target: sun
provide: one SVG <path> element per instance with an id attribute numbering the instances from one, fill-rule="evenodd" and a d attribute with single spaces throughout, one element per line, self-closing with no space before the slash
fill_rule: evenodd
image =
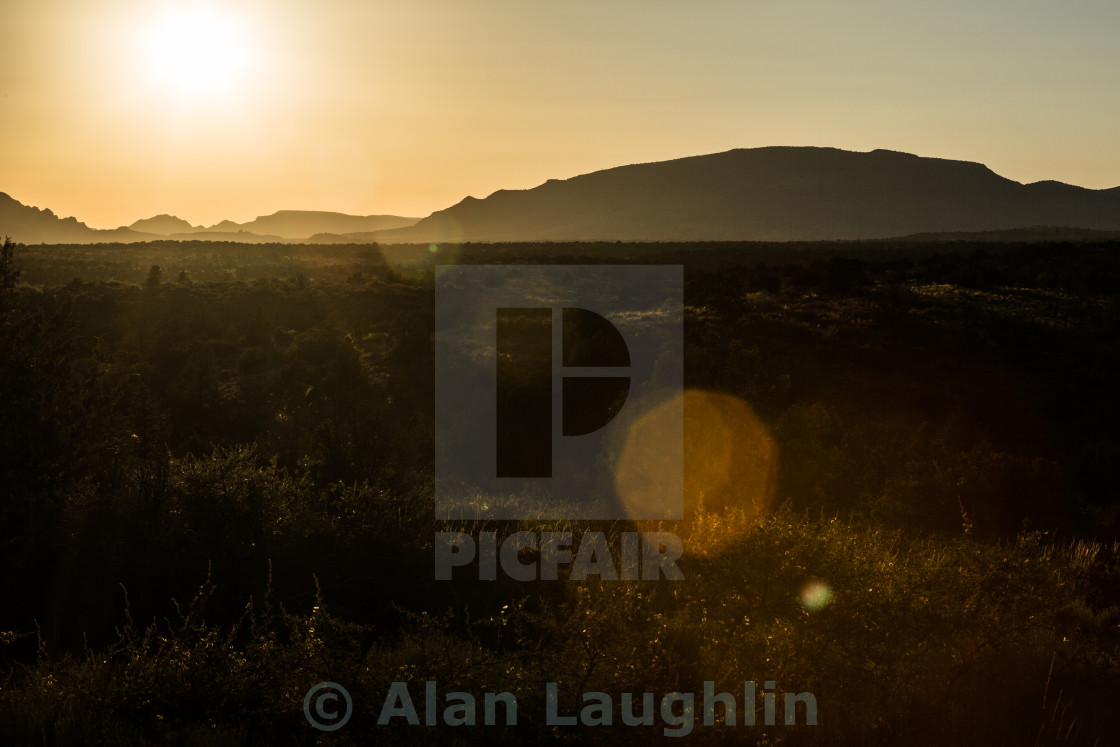
<path id="1" fill-rule="evenodd" d="M 164 6 L 146 20 L 141 32 L 142 63 L 153 85 L 170 96 L 186 100 L 223 97 L 239 93 L 243 87 L 252 56 L 251 34 L 238 16 L 219 6 L 195 3 Z"/>

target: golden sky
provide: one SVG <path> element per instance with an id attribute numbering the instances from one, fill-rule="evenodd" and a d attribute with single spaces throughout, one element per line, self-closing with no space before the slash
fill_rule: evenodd
<path id="1" fill-rule="evenodd" d="M 766 145 L 816 145 L 858 150 L 881 148 L 980 162 L 1019 182 L 1054 179 L 1093 188 L 1120 186 L 1120 4 L 1114 0 L 845 0 L 563 0 L 5 0 L 0 15 L 0 189 L 17 199 L 106 229 L 164 212 L 198 223 L 248 219 L 284 208 L 419 216 L 503 188 L 517 189 L 617 165 Z"/>

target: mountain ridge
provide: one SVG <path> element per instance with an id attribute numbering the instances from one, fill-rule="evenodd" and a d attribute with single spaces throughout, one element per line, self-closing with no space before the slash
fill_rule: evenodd
<path id="1" fill-rule="evenodd" d="M 211 227 L 199 229 L 200 233 L 215 230 L 228 231 L 245 231 L 256 234 L 272 234 L 291 239 L 306 239 L 322 233 L 342 234 L 396 229 L 412 225 L 419 219 L 392 215 L 369 215 L 361 216 L 329 211 L 281 210 L 241 224 L 230 221 L 224 221 Z"/>
<path id="2" fill-rule="evenodd" d="M 997 174 L 984 164 L 920 156 L 882 149 L 866 152 L 794 146 L 773 146 L 613 167 L 561 180 L 552 179 L 528 190 L 499 190 L 484 199 L 469 197 L 404 229 L 377 233 L 378 242 L 631 240 L 636 241 L 877 239 L 922 233 L 1002 230 L 1044 225 L 1105 230 L 1120 230 L 1120 189 L 1093 190 L 1052 182 L 1033 188 Z"/>
<path id="3" fill-rule="evenodd" d="M 160 214 L 150 218 L 138 220 L 126 227 L 131 230 L 143 233 L 152 233 L 164 235 L 170 235 L 176 233 L 192 232 L 198 229 L 187 221 L 168 214 Z"/>
<path id="4" fill-rule="evenodd" d="M 95 229 L 73 217 L 61 218 L 48 208 L 25 205 L 6 193 L 0 192 L 0 234 L 12 236 L 19 243 L 96 243 L 165 240 L 189 241 L 196 240 L 227 241 L 251 243 L 295 243 L 326 234 L 356 237 L 345 241 L 371 240 L 374 231 L 408 226 L 416 222 L 416 218 L 387 215 L 354 216 L 338 212 L 285 210 L 257 218 L 243 224 L 225 220 L 211 226 L 195 226 L 176 216 L 165 213 L 135 221 L 130 225 L 112 229 Z"/>
<path id="5" fill-rule="evenodd" d="M 165 213 L 108 231 L 93 229 L 73 218 L 60 218 L 49 210 L 25 206 L 0 192 L 0 230 L 25 243 L 83 243 L 96 241 L 195 240 L 381 243 L 410 243 L 547 241 L 764 241 L 866 240 L 924 235 L 977 235 L 1039 227 L 1120 232 L 1120 187 L 1093 190 L 1048 179 L 1025 184 L 1003 177 L 981 163 L 929 157 L 884 149 L 862 152 L 820 147 L 770 146 L 610 167 L 520 190 L 499 189 L 483 199 L 471 196 L 421 219 L 381 215 L 357 216 L 325 211 L 283 210 L 242 223 L 225 220 L 206 228 Z"/>
<path id="6" fill-rule="evenodd" d="M 60 218 L 50 209 L 24 205 L 6 193 L 0 191 L 0 235 L 10 236 L 19 243 L 81 243 L 142 241 L 163 238 L 158 235 L 140 233 L 125 227 L 105 230 L 94 229 L 73 217 Z"/>

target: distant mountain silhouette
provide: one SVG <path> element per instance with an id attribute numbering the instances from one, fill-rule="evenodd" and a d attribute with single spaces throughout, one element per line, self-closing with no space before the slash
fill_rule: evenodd
<path id="1" fill-rule="evenodd" d="M 229 220 L 224 220 L 219 223 L 212 226 L 198 229 L 198 232 L 236 232 L 242 228 L 242 224 L 237 223 Z"/>
<path id="2" fill-rule="evenodd" d="M 471 197 L 422 219 L 380 215 L 358 216 L 319 211 L 281 211 L 241 224 L 228 220 L 203 229 L 171 215 L 158 215 L 109 232 L 92 229 L 73 218 L 59 219 L 52 211 L 28 207 L 0 192 L 0 232 L 25 243 L 68 243 L 165 239 L 245 241 L 382 243 L 618 240 L 653 241 L 755 240 L 759 241 L 906 238 L 1008 241 L 1009 231 L 1049 237 L 1070 236 L 1069 230 L 1120 231 L 1120 188 L 1092 190 L 1052 181 L 1023 184 L 1001 177 L 979 163 L 930 158 L 884 150 L 864 153 L 814 147 L 766 147 L 612 168 L 517 191 L 501 190 L 482 200 Z"/>
<path id="3" fill-rule="evenodd" d="M 176 233 L 161 238 L 179 241 L 213 241 L 251 243 L 255 244 L 264 243 L 298 243 L 302 241 L 269 234 L 258 234 L 242 230 L 217 231 L 213 230 L 196 230 L 192 232 Z"/>
<path id="4" fill-rule="evenodd" d="M 50 210 L 27 206 L 4 193 L 0 193 L 0 236 L 10 236 L 19 243 L 88 243 L 141 241 L 162 238 L 157 235 L 140 233 L 124 227 L 110 230 L 95 230 L 73 217 L 60 218 Z"/>
<path id="5" fill-rule="evenodd" d="M 414 218 L 386 215 L 357 216 L 334 212 L 284 210 L 243 223 L 226 220 L 209 227 L 194 227 L 187 222 L 172 216 L 161 216 L 131 224 L 134 229 L 199 240 L 248 241 L 258 242 L 262 237 L 271 240 L 307 240 L 320 235 L 340 235 L 362 232 L 371 235 L 374 231 L 407 227 L 416 223 L 418 219 Z M 188 237 L 182 235 L 192 233 L 201 235 Z M 156 224 L 149 225 L 147 221 L 158 221 Z"/>
<path id="6" fill-rule="evenodd" d="M 166 214 L 162 214 L 149 218 L 136 221 L 127 227 L 138 232 L 170 236 L 171 234 L 192 232 L 199 229 L 185 220 Z"/>
<path id="7" fill-rule="evenodd" d="M 766 147 L 613 168 L 563 180 L 550 180 L 535 188 L 519 191 L 501 190 L 482 200 L 470 197 L 407 228 L 376 233 L 378 242 L 605 240 L 673 241 L 678 240 L 809 240 L 886 238 L 920 233 L 994 231 L 1042 225 L 1120 231 L 1120 189 L 1091 190 L 1050 181 L 1024 185 L 1000 176 L 981 164 L 923 157 L 881 149 L 867 153 L 813 147 Z"/>
<path id="8" fill-rule="evenodd" d="M 370 243 L 376 230 L 405 227 L 416 223 L 416 218 L 382 215 L 358 216 L 318 211 L 282 211 L 242 224 L 227 220 L 209 227 L 197 227 L 178 217 L 164 214 L 136 221 L 129 226 L 108 230 L 94 229 L 72 217 L 61 219 L 50 210 L 27 206 L 4 193 L 0 193 L 0 236 L 9 235 L 19 243 L 79 243 L 130 242 L 171 239 L 185 241 L 200 240 L 254 243 L 294 243 L 316 237 L 316 243 L 324 243 L 325 235 L 339 235 L 339 243 Z"/>
<path id="9" fill-rule="evenodd" d="M 333 212 L 284 210 L 266 216 L 262 216 L 243 224 L 231 224 L 227 221 L 214 227 L 224 231 L 241 230 L 259 234 L 274 234 L 285 238 L 304 239 L 320 233 L 341 234 L 374 231 L 407 227 L 416 223 L 418 219 L 387 215 L 356 216 Z"/>

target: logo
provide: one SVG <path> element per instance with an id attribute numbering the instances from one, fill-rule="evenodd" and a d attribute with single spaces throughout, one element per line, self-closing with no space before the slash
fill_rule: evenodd
<path id="1" fill-rule="evenodd" d="M 436 267 L 436 517 L 442 519 L 680 519 L 683 511 L 683 273 L 679 266 L 447 266 Z M 658 464 L 650 465 L 658 487 L 639 500 L 618 495 L 618 465 L 627 444 L 650 441 L 649 433 L 635 435 L 652 411 L 657 411 Z"/>
<path id="2" fill-rule="evenodd" d="M 323 731 L 334 731 L 343 727 L 349 720 L 353 711 L 353 703 L 350 695 L 346 689 L 338 683 L 330 682 L 322 682 L 315 685 L 306 693 L 303 704 L 305 716 L 310 724 L 316 729 Z M 345 706 L 341 715 L 338 710 L 340 694 L 344 700 Z"/>
<path id="3" fill-rule="evenodd" d="M 497 477 L 552 477 L 552 377 L 552 308 L 498 308 L 496 334 L 497 416 L 496 465 Z M 564 375 L 562 381 L 561 431 L 563 438 L 590 434 L 606 426 L 620 410 L 628 395 L 630 383 L 629 376 Z M 629 369 L 629 351 L 621 333 L 604 317 L 587 309 L 567 307 L 562 309 L 563 368 L 570 369 L 585 367 L 613 367 Z"/>

